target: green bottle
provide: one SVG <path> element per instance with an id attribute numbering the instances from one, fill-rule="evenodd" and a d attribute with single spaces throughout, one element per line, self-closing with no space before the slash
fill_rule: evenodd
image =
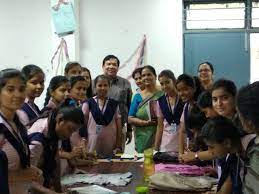
<path id="1" fill-rule="evenodd" d="M 144 181 L 148 183 L 149 181 L 149 177 L 155 173 L 155 165 L 153 159 L 153 149 L 151 148 L 144 150 L 144 162 L 143 166 L 144 174 Z"/>

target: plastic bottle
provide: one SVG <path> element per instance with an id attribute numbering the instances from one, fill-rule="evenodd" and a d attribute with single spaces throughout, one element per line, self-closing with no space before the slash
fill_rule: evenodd
<path id="1" fill-rule="evenodd" d="M 153 159 L 153 150 L 154 149 L 150 148 L 144 151 L 144 162 L 143 166 L 144 170 L 144 180 L 145 182 L 149 182 L 149 177 L 155 173 L 155 165 Z"/>

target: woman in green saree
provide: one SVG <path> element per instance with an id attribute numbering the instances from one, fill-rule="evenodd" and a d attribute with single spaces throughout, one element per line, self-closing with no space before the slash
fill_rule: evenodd
<path id="1" fill-rule="evenodd" d="M 141 72 L 141 76 L 142 80 L 145 85 L 145 89 L 139 93 L 135 95 L 131 104 L 128 120 L 129 123 L 135 126 L 135 148 L 138 153 L 143 153 L 145 149 L 152 147 L 154 143 L 156 131 L 157 123 L 155 110 L 156 108 L 156 101 L 161 95 L 162 97 L 163 92 L 159 90 L 156 86 L 156 74 L 155 69 L 151 66 L 144 66 Z"/>

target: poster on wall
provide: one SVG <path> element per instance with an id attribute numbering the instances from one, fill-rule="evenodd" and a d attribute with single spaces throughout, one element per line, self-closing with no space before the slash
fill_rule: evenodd
<path id="1" fill-rule="evenodd" d="M 54 26 L 56 34 L 60 37 L 66 36 L 66 35 L 74 33 L 74 32 L 76 28 L 76 23 L 73 5 L 70 1 L 58 0 L 56 4 L 55 5 L 51 7 L 51 12 Z"/>

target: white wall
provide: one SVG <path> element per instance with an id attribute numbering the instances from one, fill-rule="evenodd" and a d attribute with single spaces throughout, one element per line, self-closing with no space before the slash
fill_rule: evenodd
<path id="1" fill-rule="evenodd" d="M 80 61 L 90 69 L 94 77 L 102 72 L 101 66 L 102 60 L 107 54 L 116 54 L 123 63 L 131 55 L 138 45 L 142 38 L 143 34 L 147 34 L 147 63 L 155 66 L 158 72 L 167 68 L 172 69 L 176 75 L 181 74 L 183 69 L 182 38 L 182 0 L 130 0 L 126 1 L 118 0 L 111 0 L 107 1 L 101 0 L 81 0 L 80 3 Z M 129 66 L 128 69 L 123 69 L 123 71 L 132 71 Z"/>
<path id="2" fill-rule="evenodd" d="M 45 88 L 47 88 L 50 79 L 55 73 L 50 62 L 55 51 L 59 44 L 60 39 L 58 37 L 54 32 L 51 20 L 51 5 L 58 0 L 0 0 L 0 24 L 1 28 L 0 33 L 0 69 L 9 68 L 15 68 L 20 69 L 27 64 L 35 64 L 39 66 L 44 70 L 46 77 Z M 71 60 L 75 60 L 75 39 L 73 34 L 65 38 L 68 44 L 68 47 Z M 45 90 L 40 98 L 36 98 L 36 103 L 41 107 L 43 106 L 45 95 Z"/>
<path id="3" fill-rule="evenodd" d="M 78 30 L 75 34 L 75 38 L 67 37 L 68 42 L 74 39 L 74 43 L 69 45 L 71 60 L 78 60 L 90 69 L 94 77 L 102 72 L 101 67 L 101 63 L 104 56 L 112 53 L 118 56 L 122 63 L 129 57 L 136 48 L 145 33 L 147 36 L 147 63 L 155 66 L 158 72 L 166 68 L 172 69 L 176 75 L 180 74 L 183 68 L 182 55 L 182 1 L 180 0 L 120 0 L 75 0 L 75 9 L 80 11 L 75 13 L 79 21 Z M 24 64 L 34 63 L 42 67 L 47 76 L 45 85 L 47 88 L 49 79 L 53 76 L 50 61 L 53 54 L 57 46 L 57 40 L 52 28 L 50 6 L 54 0 L 0 0 L 0 70 L 9 67 L 21 69 Z M 44 93 L 36 102 L 41 106 L 45 97 Z M 123 69 L 123 71 L 131 71 L 130 67 Z"/>
<path id="4" fill-rule="evenodd" d="M 15 67 L 19 68 L 23 66 L 22 65 L 30 63 L 38 64 L 43 66 L 49 64 L 51 53 L 51 44 L 52 38 L 50 20 L 51 22 L 51 18 L 49 6 L 49 0 L 43 0 L 0 0 L 0 24 L 1 28 L 0 33 L 0 59 L 1 69 L 8 67 Z"/>
<path id="5" fill-rule="evenodd" d="M 40 66 L 45 72 L 47 76 L 51 70 L 50 60 L 52 53 L 52 36 L 50 8 L 50 2 L 47 0 L 0 0 L 0 24 L 1 28 L 0 33 L 0 69 L 9 68 L 14 68 L 21 69 L 23 65 L 30 64 L 35 64 Z M 43 94 L 40 98 L 35 101 L 41 106 L 45 97 Z"/>

